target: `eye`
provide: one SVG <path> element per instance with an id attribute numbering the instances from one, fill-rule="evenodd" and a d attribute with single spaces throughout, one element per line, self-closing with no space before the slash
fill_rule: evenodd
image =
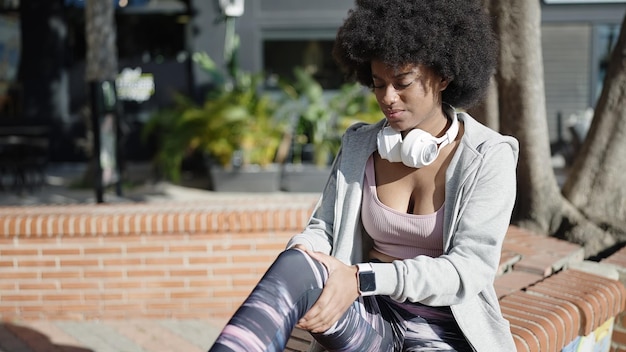
<path id="1" fill-rule="evenodd" d="M 384 88 L 384 83 L 375 81 L 373 81 L 372 84 L 372 88 L 375 89 L 379 89 Z"/>
<path id="2" fill-rule="evenodd" d="M 412 81 L 408 82 L 402 82 L 394 83 L 393 85 L 396 90 L 402 90 L 407 88 L 414 82 Z"/>

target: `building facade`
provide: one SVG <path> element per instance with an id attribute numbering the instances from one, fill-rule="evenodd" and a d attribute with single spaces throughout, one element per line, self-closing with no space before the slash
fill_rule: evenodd
<path id="1" fill-rule="evenodd" d="M 619 34 L 619 30 L 626 11 L 626 1 L 586 1 L 548 0 L 542 3 L 542 44 L 548 124 L 551 142 L 556 142 L 560 139 L 569 140 L 568 125 L 572 116 L 581 114 L 586 110 L 594 107 L 601 90 L 607 57 Z M 243 17 L 238 19 L 237 30 L 241 38 L 240 64 L 246 69 L 255 71 L 262 70 L 268 73 L 288 74 L 293 65 L 319 64 L 319 80 L 330 89 L 335 87 L 341 75 L 330 59 L 330 49 L 337 29 L 349 9 L 353 4 L 353 0 L 247 0 Z M 217 59 L 221 55 L 223 42 L 219 33 L 211 31 L 214 35 L 198 46 Z M 206 7 L 207 13 L 216 10 Z"/>
<path id="2" fill-rule="evenodd" d="M 235 20 L 235 31 L 240 40 L 238 62 L 242 69 L 255 72 L 263 71 L 270 77 L 266 88 L 273 89 L 272 77 L 289 77 L 296 66 L 307 66 L 314 69 L 316 79 L 331 92 L 344 81 L 330 54 L 336 31 L 355 0 L 115 0 L 118 6 L 116 14 L 119 70 L 136 69 L 153 77 L 155 90 L 149 100 L 140 102 L 132 101 L 124 102 L 125 119 L 130 132 L 129 143 L 138 143 L 141 126 L 153 112 L 172 103 L 172 97 L 176 92 L 192 96 L 201 100 L 211 83 L 210 78 L 191 58 L 195 52 L 205 52 L 222 68 L 224 64 L 224 51 L 227 34 L 225 22 L 220 20 L 225 6 L 243 6 Z M 626 1 L 612 0 L 542 0 L 542 46 L 544 62 L 546 105 L 551 143 L 570 139 L 568 125 L 571 116 L 575 116 L 594 106 L 601 90 L 607 58 L 618 37 L 620 26 L 626 12 Z M 70 115 L 62 118 L 64 124 L 81 125 L 88 96 L 84 77 L 85 57 L 83 0 L 38 0 L 61 2 L 66 6 L 63 15 L 67 28 L 65 46 L 56 62 L 67 62 L 67 71 L 63 70 L 62 87 L 68 86 L 67 108 L 59 109 Z M 19 0 L 0 0 L 0 15 L 19 20 Z M 136 144 L 127 147 L 129 159 L 145 159 L 150 152 L 150 146 Z M 65 130 L 82 130 L 74 127 Z"/>

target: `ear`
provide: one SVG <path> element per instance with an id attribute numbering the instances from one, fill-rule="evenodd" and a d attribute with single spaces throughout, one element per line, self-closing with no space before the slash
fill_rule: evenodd
<path id="1" fill-rule="evenodd" d="M 441 78 L 441 79 L 439 83 L 439 91 L 444 91 L 447 87 L 450 82 L 449 80 L 445 78 Z"/>

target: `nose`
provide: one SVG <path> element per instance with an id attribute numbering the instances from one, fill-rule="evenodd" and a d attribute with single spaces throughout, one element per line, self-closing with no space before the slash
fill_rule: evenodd
<path id="1" fill-rule="evenodd" d="M 396 90 L 393 86 L 394 85 L 387 85 L 389 86 L 385 87 L 381 101 L 384 105 L 390 106 L 397 102 L 398 96 L 398 94 Z"/>

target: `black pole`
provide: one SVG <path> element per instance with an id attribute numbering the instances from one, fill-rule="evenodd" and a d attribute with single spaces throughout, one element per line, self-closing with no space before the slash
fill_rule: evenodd
<path id="1" fill-rule="evenodd" d="M 101 148 L 100 127 L 103 110 L 102 97 L 102 81 L 89 81 L 91 108 L 91 120 L 93 136 L 92 161 L 94 166 L 94 173 L 93 178 L 96 201 L 98 203 L 104 203 L 103 195 L 102 168 L 100 157 L 101 159 Z"/>
<path id="2" fill-rule="evenodd" d="M 121 178 L 120 151 L 119 140 L 120 136 L 119 119 L 120 119 L 115 85 L 115 81 L 112 80 L 90 81 L 91 110 L 93 137 L 93 143 L 94 185 L 97 203 L 104 203 L 104 187 L 115 183 L 117 195 L 121 195 Z"/>

